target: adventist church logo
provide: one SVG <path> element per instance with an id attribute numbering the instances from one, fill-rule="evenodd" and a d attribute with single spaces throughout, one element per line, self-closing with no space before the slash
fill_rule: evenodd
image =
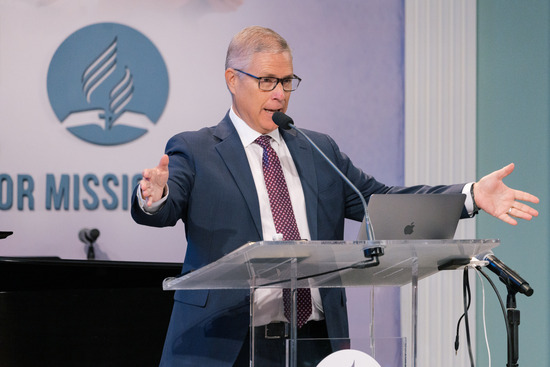
<path id="1" fill-rule="evenodd" d="M 117 23 L 100 23 L 85 27 L 71 34 L 57 49 L 50 63 L 47 79 L 47 87 L 50 103 L 58 119 L 72 134 L 85 141 L 100 145 L 116 145 L 133 141 L 147 132 L 150 127 L 157 123 L 165 107 L 168 95 L 168 75 L 166 66 L 160 53 L 151 41 L 135 29 Z"/>

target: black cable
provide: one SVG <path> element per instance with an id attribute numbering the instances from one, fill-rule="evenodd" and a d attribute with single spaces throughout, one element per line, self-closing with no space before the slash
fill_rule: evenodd
<path id="1" fill-rule="evenodd" d="M 462 320 L 465 316 L 465 313 L 463 313 L 459 319 L 457 323 L 456 333 L 455 342 L 455 354 L 457 354 L 459 347 L 459 336 L 460 324 Z M 469 310 L 471 303 L 471 295 L 472 294 L 468 293 L 468 301 L 467 310 Z M 468 292 L 470 292 L 470 288 L 468 286 Z"/>
<path id="2" fill-rule="evenodd" d="M 502 310 L 506 328 L 508 349 L 509 353 L 511 352 L 510 343 L 511 337 L 510 339 L 511 332 L 508 321 L 507 313 L 506 312 L 506 308 L 498 290 L 493 282 L 483 271 L 480 266 L 476 266 L 476 270 L 477 270 L 485 277 L 492 287 L 499 301 Z"/>
<path id="3" fill-rule="evenodd" d="M 469 339 L 469 329 L 467 315 L 467 311 L 469 310 L 471 302 L 471 297 L 469 285 L 469 281 L 466 275 L 468 267 L 465 267 L 463 286 L 464 298 L 464 307 L 466 311 L 464 313 L 459 319 L 457 326 L 457 332 L 455 342 L 455 352 L 457 352 L 459 348 L 459 330 L 460 324 L 463 318 L 465 319 L 467 334 L 470 356 L 471 364 L 473 366 L 470 342 Z M 501 296 L 496 286 L 492 280 L 487 275 L 480 266 L 476 266 L 475 268 L 478 272 L 482 274 L 485 279 L 489 282 L 495 293 L 499 302 L 502 312 L 504 318 L 508 343 L 507 341 L 509 351 L 511 350 L 510 345 L 510 336 L 511 332 L 509 324 L 505 306 Z M 466 305 L 466 291 L 467 292 L 469 301 Z"/>
<path id="4" fill-rule="evenodd" d="M 296 278 L 297 281 L 313 278 L 330 274 L 340 272 L 351 269 L 364 269 L 372 267 L 379 265 L 379 261 L 378 254 L 369 259 L 358 262 L 348 266 L 342 268 L 338 268 L 324 272 L 301 276 Z M 286 283 L 291 281 L 291 278 L 286 278 L 259 285 L 257 286 L 262 287 L 266 287 Z"/>
<path id="5" fill-rule="evenodd" d="M 468 272 L 468 266 L 464 267 L 463 286 L 463 290 L 464 312 L 464 316 L 466 333 L 467 343 L 470 361 L 470 366 L 474 367 L 474 362 L 471 344 L 469 325 L 468 312 L 468 301 L 466 300 L 471 300 L 471 295 L 469 283 Z"/>

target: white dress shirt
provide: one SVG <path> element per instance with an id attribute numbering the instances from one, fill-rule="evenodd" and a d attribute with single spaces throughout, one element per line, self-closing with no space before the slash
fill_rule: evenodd
<path id="1" fill-rule="evenodd" d="M 262 166 L 263 148 L 254 142 L 261 134 L 250 127 L 241 119 L 237 116 L 231 107 L 230 117 L 238 133 L 246 153 L 254 181 L 259 201 L 263 236 L 265 241 L 272 240 L 277 235 L 269 202 L 269 198 L 264 179 Z M 271 145 L 278 155 L 289 192 L 291 202 L 301 239 L 311 240 L 308 226 L 305 199 L 300 179 L 296 167 L 288 149 L 277 128 L 268 134 L 271 138 Z M 254 311 L 254 326 L 260 326 L 276 321 L 286 321 L 282 299 L 282 289 L 257 289 L 254 294 L 255 298 Z M 322 320 L 324 317 L 320 294 L 318 288 L 312 288 L 313 313 L 308 320 Z"/>

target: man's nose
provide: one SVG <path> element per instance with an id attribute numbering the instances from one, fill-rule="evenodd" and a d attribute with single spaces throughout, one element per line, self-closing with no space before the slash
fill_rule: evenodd
<path id="1" fill-rule="evenodd" d="M 283 88 L 282 82 L 279 82 L 273 90 L 272 93 L 272 97 L 275 99 L 284 99 L 285 97 L 285 92 Z"/>

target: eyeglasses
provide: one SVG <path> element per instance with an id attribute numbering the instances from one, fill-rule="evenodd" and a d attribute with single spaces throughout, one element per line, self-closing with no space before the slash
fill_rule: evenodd
<path id="1" fill-rule="evenodd" d="M 260 90 L 267 91 L 273 91 L 280 82 L 284 91 L 289 92 L 295 91 L 298 87 L 301 81 L 301 78 L 294 74 L 293 77 L 289 78 L 263 77 L 258 77 L 238 69 L 233 69 L 239 72 L 258 80 L 258 86 Z"/>

